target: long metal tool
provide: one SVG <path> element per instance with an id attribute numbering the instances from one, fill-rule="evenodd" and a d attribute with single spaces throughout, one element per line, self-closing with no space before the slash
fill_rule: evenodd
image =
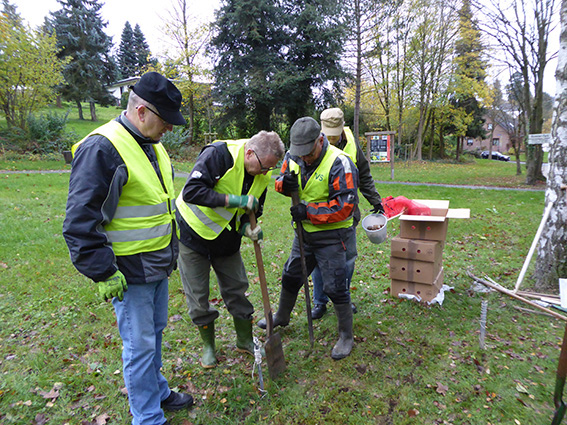
<path id="1" fill-rule="evenodd" d="M 314 342 L 313 322 L 312 318 L 311 309 L 310 293 L 309 288 L 308 277 L 304 251 L 303 231 L 303 227 L 301 221 L 296 221 L 297 231 L 297 235 L 299 244 L 301 264 L 306 306 L 308 323 L 309 331 L 309 336 L 311 348 L 313 348 Z M 299 195 L 297 191 L 291 193 L 292 203 L 293 207 L 299 204 Z"/>
<path id="2" fill-rule="evenodd" d="M 265 345 L 266 358 L 268 366 L 268 371 L 271 379 L 273 380 L 286 369 L 286 366 L 280 333 L 273 333 L 273 317 L 269 299 L 267 283 L 261 249 L 258 241 L 254 241 L 254 248 L 258 271 L 263 303 L 264 315 L 266 322 L 267 339 Z M 251 230 L 257 226 L 255 215 L 252 211 L 249 215 Z"/>
<path id="3" fill-rule="evenodd" d="M 566 324 L 560 355 L 556 378 L 556 382 L 554 394 L 554 403 L 556 410 L 553 418 L 552 425 L 558 425 L 561 423 L 567 409 L 567 407 L 563 401 L 562 398 L 564 387 L 567 376 L 567 326 Z"/>

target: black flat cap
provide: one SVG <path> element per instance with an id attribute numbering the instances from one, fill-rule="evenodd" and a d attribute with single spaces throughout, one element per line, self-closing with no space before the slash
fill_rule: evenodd
<path id="1" fill-rule="evenodd" d="M 143 75 L 137 83 L 133 86 L 132 90 L 143 99 L 155 106 L 161 117 L 170 124 L 177 125 L 185 125 L 186 121 L 180 111 L 182 96 L 180 92 L 174 84 L 162 75 L 156 72 L 148 72 Z"/>

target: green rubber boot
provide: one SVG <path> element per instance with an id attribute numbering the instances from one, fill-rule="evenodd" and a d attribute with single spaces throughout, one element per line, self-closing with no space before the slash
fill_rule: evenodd
<path id="1" fill-rule="evenodd" d="M 233 316 L 234 326 L 236 331 L 237 339 L 236 346 L 236 350 L 239 352 L 247 353 L 253 356 L 254 354 L 254 345 L 252 331 L 252 320 L 240 319 Z M 264 357 L 264 351 L 262 347 L 262 354 Z"/>
<path id="2" fill-rule="evenodd" d="M 215 351 L 215 333 L 214 322 L 209 323 L 208 325 L 198 326 L 201 337 L 203 341 L 203 353 L 201 359 L 201 366 L 207 369 L 216 367 L 217 361 Z"/>

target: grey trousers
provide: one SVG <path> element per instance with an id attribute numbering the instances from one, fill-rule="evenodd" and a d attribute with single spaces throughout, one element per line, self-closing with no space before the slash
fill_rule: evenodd
<path id="1" fill-rule="evenodd" d="M 209 303 L 210 270 L 212 266 L 217 278 L 221 295 L 231 315 L 239 319 L 251 320 L 255 309 L 245 295 L 249 285 L 242 259 L 239 251 L 232 255 L 223 257 L 209 258 L 179 243 L 180 250 L 178 264 L 190 316 L 194 324 L 198 326 L 206 325 L 212 322 L 219 316 L 219 312 Z"/>

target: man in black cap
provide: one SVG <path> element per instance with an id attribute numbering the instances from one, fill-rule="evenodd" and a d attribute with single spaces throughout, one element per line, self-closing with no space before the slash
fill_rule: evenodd
<path id="1" fill-rule="evenodd" d="M 172 391 L 161 373 L 161 354 L 162 332 L 167 323 L 168 279 L 177 261 L 178 248 L 172 166 L 164 147 L 158 140 L 175 125 L 187 124 L 180 111 L 182 95 L 170 81 L 154 71 L 143 75 L 130 93 L 127 110 L 114 120 L 96 129 L 72 148 L 73 158 L 63 233 L 69 249 L 72 262 L 79 272 L 98 283 L 98 293 L 103 300 L 112 300 L 123 345 L 122 355 L 124 379 L 128 394 L 133 424 L 161 425 L 166 423 L 163 410 L 177 410 L 191 406 L 194 400 L 190 395 Z"/>
<path id="2" fill-rule="evenodd" d="M 295 122 L 290 131 L 290 150 L 286 153 L 280 174 L 275 185 L 277 191 L 287 196 L 297 191 L 301 202 L 296 206 L 292 206 L 290 211 L 294 221 L 302 223 L 305 259 L 309 275 L 317 265 L 320 269 L 323 281 L 323 289 L 334 304 L 338 322 L 339 339 L 332 350 L 331 357 L 336 360 L 348 357 L 353 347 L 352 323 L 353 319 L 349 289 L 347 283 L 346 258 L 346 247 L 353 243 L 356 237 L 353 222 L 353 214 L 358 201 L 357 189 L 358 185 L 358 171 L 348 154 L 331 145 L 323 134 L 319 125 L 312 117 L 302 117 Z M 285 264 L 282 276 L 282 284 L 278 309 L 273 318 L 274 326 L 287 326 L 303 280 L 298 238 L 294 237 L 291 254 Z M 267 327 L 264 319 L 257 324 L 263 328 Z"/>

